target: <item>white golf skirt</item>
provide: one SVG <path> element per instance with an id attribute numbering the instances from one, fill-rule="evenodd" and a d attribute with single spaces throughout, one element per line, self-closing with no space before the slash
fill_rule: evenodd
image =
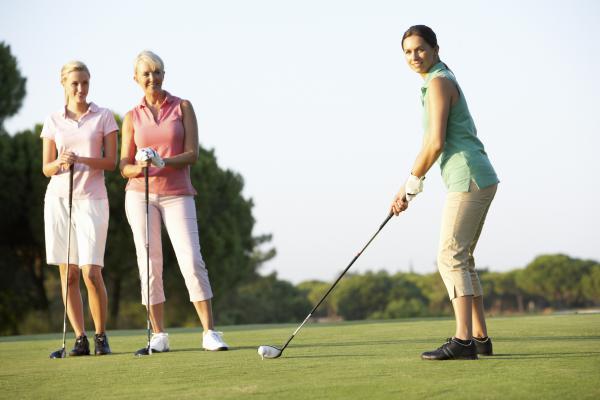
<path id="1" fill-rule="evenodd" d="M 108 199 L 73 199 L 72 208 L 70 248 L 69 262 L 80 267 L 87 265 L 95 265 L 103 267 L 109 217 L 109 210 Z M 68 199 L 52 196 L 46 196 L 44 207 L 45 237 L 46 257 L 48 264 L 52 265 L 67 264 L 68 206 Z"/>

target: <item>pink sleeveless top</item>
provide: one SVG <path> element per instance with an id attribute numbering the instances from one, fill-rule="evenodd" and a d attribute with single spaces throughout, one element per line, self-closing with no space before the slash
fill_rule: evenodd
<path id="1" fill-rule="evenodd" d="M 156 150 L 162 158 L 168 158 L 180 154 L 184 151 L 184 128 L 180 104 L 182 100 L 166 92 L 166 98 L 160 108 L 156 122 L 152 114 L 146 105 L 144 97 L 139 105 L 131 110 L 133 128 L 134 142 L 137 148 L 151 147 Z M 195 195 L 196 192 L 191 183 L 190 174 L 190 166 L 181 169 L 177 169 L 167 166 L 161 169 L 151 166 L 149 170 L 149 192 L 161 195 Z M 144 176 L 129 179 L 125 190 L 144 192 L 145 188 Z"/>

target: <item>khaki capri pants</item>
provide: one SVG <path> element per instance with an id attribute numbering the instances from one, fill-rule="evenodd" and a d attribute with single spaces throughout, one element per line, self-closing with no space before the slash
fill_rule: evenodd
<path id="1" fill-rule="evenodd" d="M 451 192 L 447 194 L 443 212 L 437 263 L 440 274 L 448 292 L 450 300 L 458 297 L 471 295 L 477 297 L 482 295 L 482 288 L 476 271 L 473 253 L 482 230 L 488 211 L 497 189 L 497 183 L 480 190 L 472 181 L 468 192 Z"/>

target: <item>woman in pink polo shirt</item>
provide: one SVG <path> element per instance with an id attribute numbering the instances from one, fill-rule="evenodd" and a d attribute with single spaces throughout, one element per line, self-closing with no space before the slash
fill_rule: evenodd
<path id="1" fill-rule="evenodd" d="M 89 70 L 83 62 L 73 61 L 64 65 L 61 71 L 61 83 L 64 87 L 66 104 L 62 109 L 50 115 L 45 121 L 41 135 L 43 139 L 43 174 L 51 178 L 46 191 L 44 209 L 46 253 L 48 264 L 59 265 L 63 294 L 63 301 L 68 301 L 68 316 L 77 338 L 71 356 L 90 355 L 89 344 L 84 327 L 83 306 L 79 285 L 81 270 L 88 293 L 88 300 L 95 328 L 95 355 L 102 355 L 111 353 L 106 335 L 107 295 L 102 273 L 109 216 L 109 208 L 103 170 L 115 170 L 117 153 L 117 124 L 111 112 L 87 101 L 90 77 Z M 67 278 L 67 242 L 68 222 L 69 166 L 74 165 L 72 216 L 71 222 L 70 265 Z M 64 299 L 67 281 L 69 286 L 68 299 Z"/>
<path id="2" fill-rule="evenodd" d="M 202 347 L 209 351 L 227 350 L 228 346 L 223 341 L 220 332 L 214 331 L 211 300 L 213 296 L 206 267 L 201 254 L 195 206 L 193 197 L 196 193 L 190 181 L 190 166 L 196 162 L 198 157 L 198 129 L 195 114 L 190 102 L 171 95 L 161 88 L 165 73 L 163 61 L 156 54 L 145 50 L 137 56 L 134 66 L 134 79 L 144 92 L 144 98 L 124 117 L 120 166 L 122 175 L 129 179 L 126 188 L 126 212 L 134 237 L 142 286 L 142 304 L 146 305 L 147 294 L 146 249 L 146 217 L 144 167 L 149 167 L 149 223 L 150 279 L 149 308 L 153 334 L 149 345 L 153 352 L 169 351 L 169 341 L 163 325 L 163 312 L 165 299 L 162 276 L 163 266 L 161 235 L 161 221 L 164 222 L 189 293 L 189 297 L 195 308 L 204 329 Z M 143 354 L 144 348 L 137 353 Z"/>

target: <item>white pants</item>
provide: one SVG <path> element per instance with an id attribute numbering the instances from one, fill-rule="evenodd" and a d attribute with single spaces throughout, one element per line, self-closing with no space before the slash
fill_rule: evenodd
<path id="1" fill-rule="evenodd" d="M 201 301 L 209 299 L 213 296 L 206 267 L 201 255 L 198 228 L 194 201 L 192 196 L 164 196 L 150 193 L 149 198 L 149 238 L 150 272 L 150 305 L 158 304 L 165 301 L 162 275 L 163 267 L 163 261 L 161 235 L 161 218 L 164 223 L 175 252 L 176 257 L 187 288 L 191 302 Z M 125 197 L 125 207 L 127 218 L 132 230 L 136 251 L 141 284 L 142 304 L 146 305 L 147 270 L 146 261 L 146 206 L 144 193 L 128 190 Z"/>
<path id="2" fill-rule="evenodd" d="M 70 248 L 69 263 L 80 266 L 91 265 L 103 266 L 109 218 L 109 210 L 108 199 L 74 199 L 72 203 Z M 67 264 L 68 218 L 69 214 L 68 199 L 54 196 L 46 196 L 44 202 L 45 243 L 47 263 L 52 265 Z"/>

